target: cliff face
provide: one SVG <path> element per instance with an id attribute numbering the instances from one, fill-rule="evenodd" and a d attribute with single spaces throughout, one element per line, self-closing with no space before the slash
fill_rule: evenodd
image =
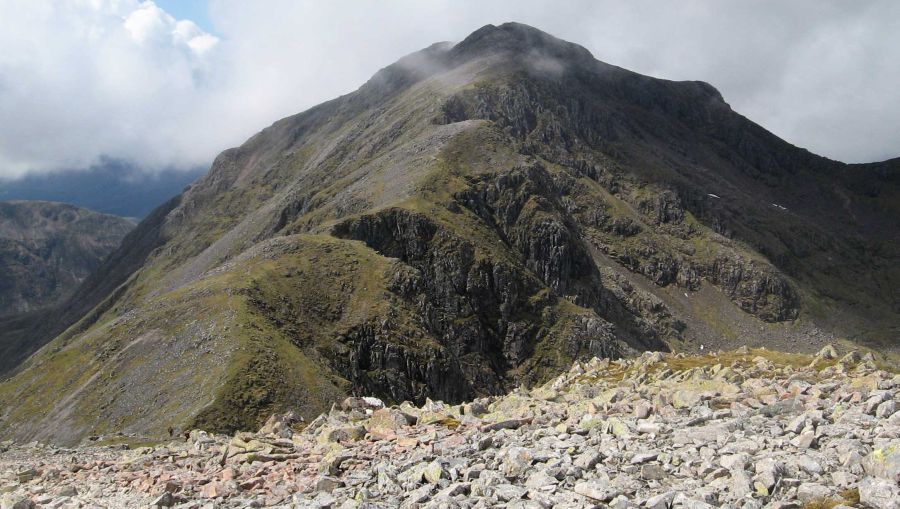
<path id="1" fill-rule="evenodd" d="M 121 430 L 150 435 L 162 435 L 167 428 L 251 429 L 270 412 L 290 408 L 313 416 L 347 393 L 367 393 L 392 401 L 461 400 L 546 380 L 582 357 L 615 357 L 646 349 L 696 349 L 748 343 L 808 350 L 835 336 L 889 348 L 898 323 L 897 164 L 847 166 L 795 148 L 732 111 L 711 85 L 653 79 L 599 62 L 584 49 L 520 24 L 484 27 L 458 44 L 437 44 L 383 69 L 359 90 L 273 124 L 240 147 L 221 153 L 206 176 L 143 222 L 98 272 L 82 285 L 54 326 L 59 334 L 0 387 L 4 411 L 0 418 L 5 435 L 73 443 L 88 434 Z"/>
<path id="2" fill-rule="evenodd" d="M 124 236 L 134 227 L 133 223 L 123 218 L 102 214 L 60 203 L 15 201 L 0 203 L 0 318 L 35 311 L 62 302 L 94 270 L 100 266 L 106 256 L 118 246 Z"/>

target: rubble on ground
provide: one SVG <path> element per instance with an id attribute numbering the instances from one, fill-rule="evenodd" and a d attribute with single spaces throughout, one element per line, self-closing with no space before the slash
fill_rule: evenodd
<path id="1" fill-rule="evenodd" d="M 305 425 L 292 415 L 273 416 L 259 431 L 225 436 L 193 430 L 182 440 L 150 447 L 90 446 L 67 449 L 37 444 L 0 446 L 0 505 L 1 509 L 107 507 L 152 507 L 209 508 L 218 507 L 403 508 L 586 508 L 595 507 L 664 509 L 833 507 L 846 506 L 900 509 L 900 376 L 877 368 L 871 357 L 852 353 L 840 358 L 831 346 L 813 358 L 749 349 L 696 357 L 653 352 L 634 359 L 600 360 L 575 364 L 570 371 L 539 387 L 455 405 L 430 400 L 420 407 L 407 403 L 389 407 L 376 398 L 351 398 Z"/>

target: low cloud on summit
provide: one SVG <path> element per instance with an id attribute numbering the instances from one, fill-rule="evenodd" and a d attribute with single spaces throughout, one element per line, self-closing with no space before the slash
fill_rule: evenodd
<path id="1" fill-rule="evenodd" d="M 734 109 L 795 144 L 826 156 L 850 162 L 871 161 L 900 156 L 900 64 L 900 3 L 888 0 L 852 2 L 826 1 L 572 1 L 502 0 L 479 2 L 401 0 L 392 2 L 263 0 L 209 0 L 209 31 L 190 20 L 178 19 L 149 0 L 0 0 L 0 176 L 84 168 L 105 158 L 130 161 L 151 170 L 171 166 L 188 167 L 210 161 L 219 151 L 242 141 L 271 122 L 357 88 L 377 70 L 411 52 L 441 40 L 459 40 L 484 24 L 519 20 L 586 47 L 600 60 L 659 78 L 708 81 L 719 89 Z"/>

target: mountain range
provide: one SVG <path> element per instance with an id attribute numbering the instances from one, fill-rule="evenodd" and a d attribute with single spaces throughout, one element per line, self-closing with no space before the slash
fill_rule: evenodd
<path id="1" fill-rule="evenodd" d="M 0 318 L 31 312 L 56 304 L 63 300 L 92 272 L 100 265 L 104 257 L 117 247 L 123 238 L 135 225 L 129 220 L 60 203 L 33 201 L 0 202 L 0 306 Z"/>
<path id="2" fill-rule="evenodd" d="M 160 204 L 175 196 L 205 172 L 207 168 L 165 169 L 153 172 L 121 161 L 107 159 L 87 169 L 62 171 L 53 173 L 27 175 L 18 179 L 0 179 L 0 201 L 49 201 L 66 203 L 103 213 L 130 218 L 143 218 Z"/>
<path id="3" fill-rule="evenodd" d="M 132 221 L 60 203 L 35 201 L 0 202 L 0 369 L 14 366 L 33 352 L 36 346 L 32 341 L 29 332 L 31 323 L 46 321 L 56 307 L 62 304 L 87 277 L 100 266 L 107 255 L 117 248 L 124 237 L 135 225 Z"/>
<path id="4" fill-rule="evenodd" d="M 436 43 L 381 70 L 358 90 L 282 120 L 217 157 L 207 174 L 145 218 L 52 317 L 29 333 L 29 347 L 40 351 L 8 370 L 0 389 L 0 433 L 18 439 L 74 443 L 89 436 L 119 431 L 159 438 L 171 429 L 254 430 L 271 412 L 291 409 L 305 416 L 317 415 L 348 394 L 372 394 L 388 401 L 461 400 L 545 381 L 581 358 L 626 356 L 642 350 L 691 351 L 749 345 L 813 352 L 826 342 L 854 342 L 889 358 L 897 352 L 900 316 L 900 159 L 848 166 L 795 147 L 732 110 L 711 84 L 654 79 L 597 60 L 584 48 L 518 23 L 481 27 L 459 43 Z"/>

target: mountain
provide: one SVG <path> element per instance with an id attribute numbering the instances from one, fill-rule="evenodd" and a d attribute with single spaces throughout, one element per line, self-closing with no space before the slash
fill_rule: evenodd
<path id="1" fill-rule="evenodd" d="M 55 308 L 71 296 L 77 286 L 102 264 L 105 257 L 118 247 L 124 236 L 136 225 L 129 220 L 61 203 L 33 201 L 0 202 L 0 372 L 16 365 L 37 348 L 31 339 L 37 324 L 52 322 L 55 315 Z"/>
<path id="2" fill-rule="evenodd" d="M 121 217 L 142 218 L 161 204 L 177 195 L 189 184 L 205 173 L 206 168 L 193 168 L 185 170 L 168 169 L 152 173 L 121 161 L 107 160 L 86 170 L 60 172 L 48 174 L 30 175 L 14 180 L 0 179 L 0 200 L 33 200 L 62 202 Z"/>
<path id="3" fill-rule="evenodd" d="M 127 219 L 95 212 L 66 204 L 47 202 L 14 201 L 0 203 L 0 297 L 0 318 L 31 312 L 57 304 L 64 299 L 94 270 L 100 266 L 104 258 L 118 246 L 122 239 L 135 225 Z"/>
<path id="4" fill-rule="evenodd" d="M 900 160 L 847 166 L 790 145 L 733 111 L 710 84 L 653 79 L 596 60 L 587 50 L 522 24 L 483 27 L 458 44 L 438 43 L 381 70 L 358 90 L 271 125 L 241 146 L 219 154 L 206 175 L 148 216 L 31 341 L 34 348 L 50 341 L 0 383 L 0 430 L 10 438 L 75 443 L 87 435 L 121 431 L 159 438 L 172 429 L 253 430 L 270 412 L 292 409 L 305 416 L 317 415 L 348 394 L 365 393 L 390 401 L 437 399 L 454 402 L 544 381 L 582 358 L 627 356 L 642 350 L 698 350 L 747 344 L 810 352 L 829 340 L 855 342 L 888 354 L 896 352 L 900 311 Z"/>

